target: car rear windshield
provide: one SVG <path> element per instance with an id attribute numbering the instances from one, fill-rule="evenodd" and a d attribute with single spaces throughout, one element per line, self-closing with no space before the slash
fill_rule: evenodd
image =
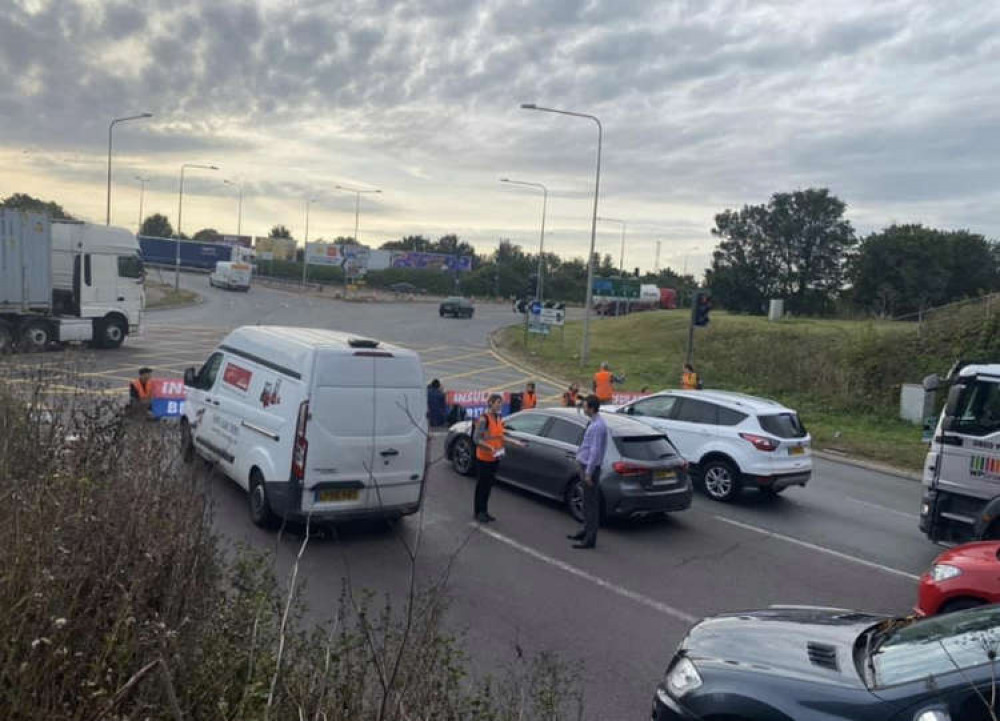
<path id="1" fill-rule="evenodd" d="M 796 413 L 783 413 L 771 415 L 762 415 L 758 417 L 761 428 L 765 431 L 779 438 L 803 438 L 807 433 L 805 428 Z"/>
<path id="2" fill-rule="evenodd" d="M 668 459 L 677 455 L 677 452 L 667 439 L 662 436 L 637 436 L 615 437 L 614 442 L 618 451 L 622 457 L 634 460 L 647 461 L 656 461 Z"/>

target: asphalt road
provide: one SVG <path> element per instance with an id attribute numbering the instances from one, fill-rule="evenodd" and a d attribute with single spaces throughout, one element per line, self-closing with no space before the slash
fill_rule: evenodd
<path id="1" fill-rule="evenodd" d="M 673 650 L 692 622 L 706 615 L 783 603 L 824 605 L 890 613 L 906 613 L 915 601 L 917 578 L 938 551 L 916 529 L 921 487 L 914 481 L 816 459 L 814 476 L 807 489 L 792 488 L 774 502 L 750 496 L 734 504 L 718 504 L 696 494 L 693 509 L 664 520 L 623 523 L 602 530 L 595 551 L 574 551 L 564 536 L 577 526 L 558 505 L 503 486 L 495 489 L 490 510 L 499 520 L 483 528 L 471 524 L 473 480 L 455 474 L 441 456 L 442 437 L 437 436 L 423 514 L 405 519 L 396 530 L 412 538 L 421 528 L 420 579 L 425 583 L 436 581 L 453 559 L 447 588 L 451 601 L 448 624 L 465 634 L 467 648 L 478 668 L 491 671 L 543 650 L 557 651 L 564 660 L 584 663 L 587 719 L 648 719 L 650 698 Z M 489 353 L 487 332 L 514 319 L 509 307 L 480 305 L 473 320 L 440 319 L 435 306 L 419 302 L 383 304 L 345 303 L 256 287 L 247 295 L 209 289 L 205 277 L 185 275 L 184 284 L 205 294 L 205 303 L 195 307 L 147 314 L 147 331 L 116 352 L 77 352 L 90 366 L 93 381 L 122 387 L 140 364 L 152 365 L 161 375 L 180 375 L 185 367 L 199 364 L 227 330 L 245 323 L 308 325 L 346 330 L 413 347 L 420 352 L 429 377 L 439 377 L 447 388 L 519 390 L 530 375 Z M 381 523 L 343 526 L 334 538 L 311 537 L 299 570 L 312 615 L 321 619 L 333 614 L 347 572 L 355 585 L 403 598 L 409 565 L 398 538 Z M 301 534 L 276 535 L 253 527 L 248 518 L 244 493 L 218 476 L 211 481 L 217 527 L 228 539 L 273 552 L 278 572 L 287 574 L 302 541 Z M 562 389 L 542 383 L 541 396 L 553 396 Z"/>

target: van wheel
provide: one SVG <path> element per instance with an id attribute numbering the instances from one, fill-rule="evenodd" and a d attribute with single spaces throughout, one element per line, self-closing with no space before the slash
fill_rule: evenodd
<path id="1" fill-rule="evenodd" d="M 21 345 L 22 349 L 28 352 L 37 352 L 44 351 L 52 337 L 51 326 L 47 322 L 40 320 L 32 320 L 25 325 L 21 333 Z"/>
<path id="2" fill-rule="evenodd" d="M 189 464 L 195 459 L 195 450 L 190 425 L 185 419 L 181 424 L 181 457 L 184 463 Z"/>
<path id="3" fill-rule="evenodd" d="M 121 346 L 126 336 L 126 327 L 122 320 L 118 318 L 111 318 L 101 321 L 98 325 L 98 330 L 99 336 L 97 340 L 97 344 L 100 348 L 109 349 L 115 349 Z"/>
<path id="4" fill-rule="evenodd" d="M 276 523 L 276 518 L 272 511 L 267 497 L 264 479 L 259 469 L 255 468 L 250 473 L 249 506 L 251 521 L 260 528 L 272 528 Z"/>
<path id="5" fill-rule="evenodd" d="M 473 444 L 469 438 L 464 436 L 459 438 L 453 443 L 451 457 L 454 470 L 462 475 L 471 475 L 475 467 L 475 461 Z"/>
<path id="6" fill-rule="evenodd" d="M 729 461 L 721 459 L 713 459 L 702 465 L 701 474 L 702 485 L 706 493 L 711 499 L 722 502 L 732 501 L 739 494 L 741 487 L 741 479 L 738 471 Z"/>

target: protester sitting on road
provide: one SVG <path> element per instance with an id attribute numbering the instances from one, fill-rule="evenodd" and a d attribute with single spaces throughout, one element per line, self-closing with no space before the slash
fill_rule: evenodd
<path id="1" fill-rule="evenodd" d="M 537 407 L 537 399 L 536 386 L 534 382 L 528 382 L 522 397 L 521 410 L 529 410 Z"/>
<path id="2" fill-rule="evenodd" d="M 685 363 L 683 367 L 681 388 L 687 390 L 695 390 L 701 388 L 701 382 L 699 377 L 691 363 Z"/>
<path id="3" fill-rule="evenodd" d="M 138 378 L 130 382 L 129 390 L 130 396 L 128 407 L 128 411 L 135 415 L 140 415 L 151 411 L 153 397 L 153 393 L 151 381 L 152 369 L 148 367 L 141 367 L 138 372 Z"/>
<path id="4" fill-rule="evenodd" d="M 613 400 L 614 390 L 614 384 L 619 383 L 623 383 L 625 380 L 624 376 L 618 376 L 613 374 L 609 369 L 609 363 L 606 361 L 601 363 L 600 369 L 593 377 L 592 387 L 595 395 L 601 403 L 609 403 Z"/>
<path id="5" fill-rule="evenodd" d="M 435 378 L 431 382 L 427 388 L 427 412 L 428 422 L 431 427 L 439 427 L 446 424 L 448 416 L 448 410 L 446 396 L 443 390 L 440 380 Z"/>
<path id="6" fill-rule="evenodd" d="M 583 401 L 579 391 L 579 385 L 576 383 L 571 383 L 566 391 L 562 395 L 562 407 L 576 407 Z"/>

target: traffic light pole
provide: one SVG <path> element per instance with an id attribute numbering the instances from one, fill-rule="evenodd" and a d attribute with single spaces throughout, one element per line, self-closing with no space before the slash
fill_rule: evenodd
<path id="1" fill-rule="evenodd" d="M 694 333 L 696 316 L 701 294 L 701 291 L 695 291 L 692 296 L 691 301 L 691 311 L 690 315 L 686 357 L 686 363 L 691 365 L 693 356 Z"/>

